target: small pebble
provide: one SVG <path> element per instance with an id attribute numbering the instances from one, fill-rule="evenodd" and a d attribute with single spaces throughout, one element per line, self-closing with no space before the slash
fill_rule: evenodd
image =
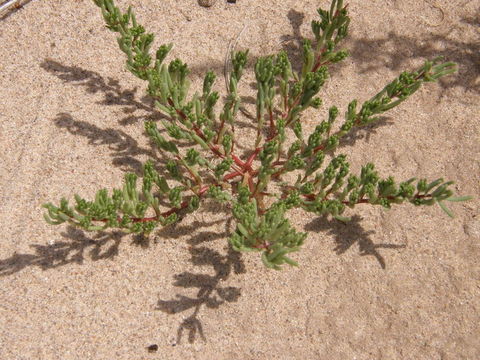
<path id="1" fill-rule="evenodd" d="M 199 5 L 200 5 L 204 7 L 210 7 L 214 5 L 216 1 L 217 0 L 198 0 Z"/>
<path id="2" fill-rule="evenodd" d="M 157 344 L 153 344 L 147 347 L 148 351 L 148 352 L 153 353 L 158 351 L 158 346 Z"/>

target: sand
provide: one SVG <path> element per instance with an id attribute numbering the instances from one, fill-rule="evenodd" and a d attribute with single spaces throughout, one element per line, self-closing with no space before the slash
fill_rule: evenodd
<path id="1" fill-rule="evenodd" d="M 355 218 L 347 225 L 295 211 L 290 218 L 297 228 L 310 232 L 303 250 L 294 256 L 301 265 L 280 272 L 264 269 L 257 254 L 239 255 L 228 249 L 226 238 L 234 225 L 226 208 L 210 203 L 175 226 L 143 239 L 118 232 L 88 233 L 65 226 L 53 227 L 44 223 L 42 204 L 78 193 L 91 198 L 97 189 L 119 187 L 126 171 L 138 172 L 146 158 L 156 158 L 143 133 L 142 121 L 159 118 L 145 94 L 145 84 L 127 72 L 113 33 L 105 29 L 98 10 L 90 1 L 31 1 L 0 19 L 0 152 L 0 226 L 2 230 L 0 253 L 0 359 L 361 359 L 480 359 L 480 266 L 480 170 L 479 162 L 480 68 L 479 9 L 476 0 L 420 1 L 408 0 L 350 1 L 351 32 L 343 47 L 351 49 L 351 58 L 331 69 L 332 75 L 322 92 L 325 106 L 305 117 L 306 130 L 325 118 L 326 109 L 333 104 L 344 110 L 351 99 L 366 100 L 404 69 L 418 67 L 425 59 L 441 55 L 459 64 L 459 74 L 426 86 L 377 125 L 354 133 L 338 151 L 348 155 L 355 172 L 367 161 L 374 161 L 382 176 L 394 175 L 399 180 L 414 176 L 452 179 L 459 194 L 476 196 L 471 202 L 451 204 L 457 217 L 450 219 L 437 207 L 396 206 L 389 211 L 362 205 L 348 213 Z M 229 42 L 247 25 L 237 48 L 251 48 L 250 74 L 239 90 L 246 96 L 253 96 L 251 66 L 256 57 L 284 48 L 295 55 L 301 36 L 310 36 L 309 24 L 318 6 L 328 7 L 328 1 L 261 1 L 238 0 L 235 5 L 219 0 L 211 8 L 202 8 L 195 0 L 146 0 L 134 3 L 138 19 L 157 35 L 156 44 L 175 42 L 172 56 L 183 58 L 191 65 L 193 86 L 199 88 L 204 71 L 212 68 L 219 74 L 218 89 L 224 92 L 223 62 Z M 125 9 L 129 1 L 117 1 Z"/>

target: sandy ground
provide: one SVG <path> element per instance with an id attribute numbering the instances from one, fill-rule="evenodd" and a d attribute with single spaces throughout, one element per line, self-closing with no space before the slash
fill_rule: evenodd
<path id="1" fill-rule="evenodd" d="M 226 238 L 233 225 L 226 210 L 211 203 L 176 226 L 160 231 L 147 241 L 117 232 L 94 234 L 63 226 L 53 228 L 44 222 L 41 204 L 78 193 L 90 198 L 98 188 L 120 186 L 125 171 L 140 171 L 141 162 L 155 156 L 143 135 L 142 120 L 158 118 L 144 92 L 144 84 L 124 70 L 124 60 L 113 35 L 104 28 L 99 12 L 90 0 L 52 1 L 34 0 L 0 20 L 0 152 L 0 226 L 2 230 L 0 252 L 0 359 L 325 359 L 479 359 L 480 228 L 479 185 L 480 46 L 478 2 L 471 0 L 415 0 L 350 1 L 351 33 L 344 45 L 353 55 L 332 70 L 332 76 L 323 91 L 324 108 L 305 117 L 306 128 L 313 128 L 334 103 L 344 110 L 350 99 L 366 100 L 402 70 L 416 67 L 426 58 L 442 55 L 459 64 L 459 73 L 437 84 L 426 85 L 413 98 L 391 112 L 388 120 L 352 135 L 339 151 L 348 154 L 354 170 L 369 161 L 374 161 L 382 175 L 405 179 L 413 176 L 455 179 L 457 192 L 476 196 L 472 202 L 452 204 L 457 217 L 451 221 L 438 207 L 418 208 L 406 205 L 387 211 L 362 205 L 350 213 L 355 219 L 347 226 L 328 219 L 315 219 L 300 212 L 291 214 L 294 225 L 310 232 L 303 250 L 294 256 L 302 266 L 278 272 L 264 269 L 257 255 L 238 255 L 228 249 Z M 194 86 L 199 86 L 203 72 L 212 67 L 220 76 L 217 86 L 223 91 L 223 61 L 229 41 L 248 25 L 237 46 L 251 49 L 251 64 L 260 55 L 286 48 L 293 55 L 297 54 L 299 36 L 310 36 L 309 24 L 318 6 L 328 7 L 328 1 L 297 1 L 293 0 L 218 2 L 211 9 L 202 8 L 193 0 L 143 0 L 135 5 L 138 20 L 158 35 L 156 44 L 175 42 L 174 55 L 190 63 Z M 241 88 L 242 95 L 253 96 L 249 77 Z M 157 344 L 158 351 L 149 352 L 147 347 Z M 117 1 L 125 8 L 129 1 Z"/>

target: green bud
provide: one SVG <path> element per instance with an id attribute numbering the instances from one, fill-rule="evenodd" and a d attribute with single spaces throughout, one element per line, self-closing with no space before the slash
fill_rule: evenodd
<path id="1" fill-rule="evenodd" d="M 331 61 L 332 63 L 336 63 L 341 61 L 348 57 L 349 55 L 348 51 L 344 50 L 342 50 L 338 52 L 331 58 L 330 62 Z"/>
<path id="2" fill-rule="evenodd" d="M 315 98 L 311 101 L 310 106 L 316 109 L 319 109 L 322 104 L 322 100 L 319 98 Z"/>
<path id="3" fill-rule="evenodd" d="M 221 177 L 225 172 L 229 170 L 233 162 L 234 161 L 230 158 L 225 158 L 227 159 L 223 159 L 221 163 L 216 166 L 215 170 L 215 174 L 217 177 Z"/>
<path id="4" fill-rule="evenodd" d="M 286 209 L 290 209 L 299 206 L 301 201 L 300 198 L 298 191 L 291 191 L 288 196 L 285 200 L 285 205 Z"/>
<path id="5" fill-rule="evenodd" d="M 315 153 L 313 161 L 311 163 L 307 169 L 306 172 L 305 176 L 307 177 L 314 173 L 314 172 L 320 168 L 325 158 L 325 154 L 321 151 L 317 151 L 319 152 Z"/>
<path id="6" fill-rule="evenodd" d="M 198 196 L 194 195 L 189 200 L 188 206 L 187 209 L 190 212 L 192 212 L 198 209 L 199 208 L 200 200 Z"/>
<path id="7" fill-rule="evenodd" d="M 187 150 L 187 153 L 185 159 L 186 163 L 190 166 L 192 166 L 198 163 L 200 155 L 199 152 L 192 148 L 191 148 Z"/>
<path id="8" fill-rule="evenodd" d="M 329 112 L 328 123 L 331 124 L 334 122 L 338 115 L 338 108 L 335 106 L 333 106 L 329 108 Z"/>
<path id="9" fill-rule="evenodd" d="M 311 72 L 313 68 L 314 64 L 315 56 L 314 52 L 312 48 L 311 41 L 307 39 L 303 39 L 303 61 L 302 74 L 302 78 L 305 78 L 307 74 Z"/>
<path id="10" fill-rule="evenodd" d="M 378 191 L 380 196 L 383 197 L 387 197 L 395 195 L 398 191 L 395 184 L 395 181 L 393 177 L 392 177 L 387 178 L 387 179 L 379 181 L 378 186 Z"/>
<path id="11" fill-rule="evenodd" d="M 228 200 L 232 200 L 232 198 L 227 192 L 220 190 L 222 189 L 218 186 L 216 186 L 212 185 L 211 187 L 210 185 L 208 192 L 207 192 L 210 197 L 219 201 L 224 202 Z"/>
<path id="12" fill-rule="evenodd" d="M 270 82 L 273 78 L 274 72 L 273 74 L 274 67 L 273 62 L 273 58 L 272 56 L 268 56 L 266 57 L 260 57 L 257 61 L 255 65 L 255 75 L 258 83 L 266 83 Z"/>
<path id="13" fill-rule="evenodd" d="M 414 178 L 404 182 L 400 183 L 398 192 L 397 196 L 400 196 L 404 198 L 410 198 L 414 195 L 415 191 L 415 187 L 410 183 L 416 179 Z"/>
<path id="14" fill-rule="evenodd" d="M 182 195 L 183 187 L 179 186 L 175 186 L 177 187 L 172 188 L 169 193 L 168 196 L 171 203 L 173 207 L 179 208 L 181 204 L 182 199 Z"/>
<path id="15" fill-rule="evenodd" d="M 225 154 L 230 154 L 232 147 L 232 140 L 233 140 L 231 135 L 227 133 L 227 134 L 224 135 L 222 140 L 222 144 L 224 148 Z"/>
<path id="16" fill-rule="evenodd" d="M 247 51 L 240 51 L 233 54 L 232 59 L 233 70 L 232 75 L 237 81 L 241 78 L 243 71 L 244 67 L 246 66 L 249 50 L 245 50 Z"/>
<path id="17" fill-rule="evenodd" d="M 296 136 L 299 140 L 301 140 L 303 139 L 302 126 L 300 122 L 301 121 L 296 121 L 293 127 L 293 130 Z"/>
<path id="18" fill-rule="evenodd" d="M 335 149 L 338 145 L 339 144 L 339 140 L 337 135 L 331 135 L 327 140 L 326 145 L 324 151 L 331 151 Z"/>
<path id="19" fill-rule="evenodd" d="M 301 143 L 298 139 L 291 144 L 291 145 L 287 153 L 287 157 L 289 158 L 299 151 L 301 148 Z"/>
<path id="20" fill-rule="evenodd" d="M 167 170 L 170 174 L 172 178 L 176 180 L 181 181 L 182 177 L 180 174 L 179 168 L 177 163 L 173 160 L 169 160 L 166 164 L 166 168 Z"/>
<path id="21" fill-rule="evenodd" d="M 298 169 L 304 168 L 305 166 L 305 162 L 299 155 L 295 155 L 289 159 L 285 165 L 286 172 L 287 171 L 292 171 Z"/>
<path id="22" fill-rule="evenodd" d="M 239 186 L 238 189 L 238 200 L 240 204 L 246 204 L 248 201 L 251 195 L 250 191 L 249 191 L 248 187 L 244 186 Z"/>
<path id="23" fill-rule="evenodd" d="M 212 71 L 208 71 L 205 76 L 203 84 L 203 97 L 205 98 L 210 94 L 214 81 L 215 83 L 216 76 L 214 72 Z"/>
<path id="24" fill-rule="evenodd" d="M 315 190 L 315 188 L 313 184 L 309 182 L 307 183 L 305 183 L 300 189 L 301 193 L 304 194 L 312 194 Z"/>

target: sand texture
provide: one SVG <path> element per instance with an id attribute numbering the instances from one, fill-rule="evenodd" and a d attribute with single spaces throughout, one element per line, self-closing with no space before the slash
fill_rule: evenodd
<path id="1" fill-rule="evenodd" d="M 329 106 L 338 105 L 342 115 L 351 99 L 367 100 L 404 69 L 412 69 L 438 54 L 459 64 L 459 72 L 435 84 L 427 84 L 405 103 L 391 111 L 385 121 L 353 133 L 336 152 L 348 154 L 353 173 L 368 161 L 374 162 L 382 176 L 394 175 L 399 180 L 417 177 L 452 179 L 459 194 L 475 196 L 473 201 L 450 205 L 457 217 L 451 219 L 438 207 L 397 206 L 389 210 L 362 205 L 347 213 L 354 218 L 349 225 L 292 211 L 291 221 L 309 234 L 302 251 L 293 256 L 301 265 L 280 272 L 265 269 L 257 254 L 238 254 L 229 249 L 226 238 L 234 226 L 227 208 L 209 202 L 174 227 L 159 230 L 148 240 L 118 232 L 88 233 L 66 226 L 50 227 L 43 219 L 43 203 L 79 194 L 90 199 L 99 188 L 120 187 L 126 171 L 139 173 L 145 159 L 163 160 L 147 141 L 142 124 L 145 119 L 160 119 L 145 93 L 145 84 L 125 70 L 123 54 L 118 49 L 114 34 L 105 29 L 99 10 L 88 0 L 50 1 L 32 0 L 0 20 L 0 229 L 0 360 L 87 359 L 272 359 L 441 360 L 480 359 L 480 163 L 480 59 L 479 4 L 475 0 L 408 0 L 350 1 L 351 31 L 343 46 L 351 51 L 349 59 L 331 68 L 331 76 L 321 93 L 325 105 L 304 117 L 305 130 L 310 131 L 325 117 Z M 117 0 L 123 9 L 133 2 L 138 20 L 157 35 L 154 48 L 170 41 L 176 44 L 169 59 L 180 57 L 190 64 L 193 88 L 200 89 L 204 72 L 212 68 L 219 76 L 216 86 L 225 95 L 223 68 L 229 42 L 246 26 L 237 48 L 252 51 L 246 77 L 239 90 L 253 110 L 252 65 L 257 57 L 286 48 L 299 67 L 299 43 L 301 36 L 311 36 L 310 21 L 315 18 L 317 6 L 329 7 L 328 0 L 238 0 L 235 5 L 219 0 L 210 8 L 201 7 L 196 0 Z M 252 129 L 245 125 L 239 131 L 250 145 Z"/>

